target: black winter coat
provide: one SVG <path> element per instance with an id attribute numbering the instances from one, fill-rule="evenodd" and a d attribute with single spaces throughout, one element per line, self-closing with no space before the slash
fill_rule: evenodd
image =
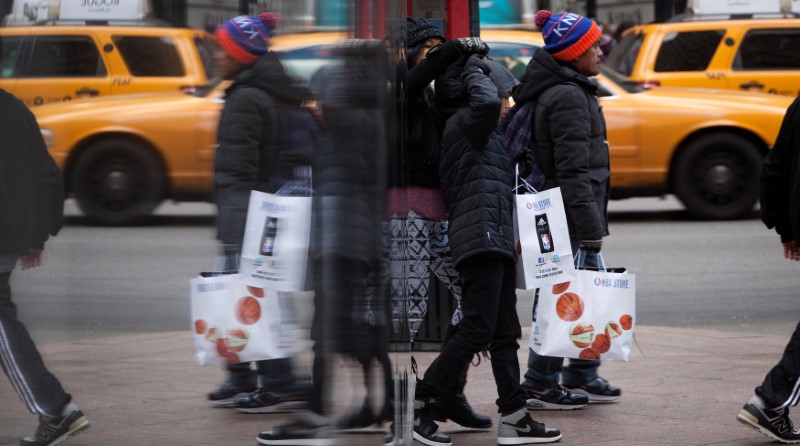
<path id="1" fill-rule="evenodd" d="M 774 228 L 781 238 L 781 242 L 800 241 L 800 98 L 797 98 L 788 108 L 775 143 L 765 159 L 762 168 L 759 194 L 762 219 L 768 228 Z"/>
<path id="2" fill-rule="evenodd" d="M 546 178 L 544 190 L 560 186 L 565 205 L 571 238 L 576 241 L 601 239 L 608 234 L 607 207 L 610 190 L 610 178 L 609 155 L 605 123 L 597 97 L 597 87 L 569 65 L 558 63 L 547 51 L 537 51 L 529 63 L 520 84 L 514 92 L 515 103 L 520 104 L 535 101 L 532 144 L 536 161 Z"/>
<path id="3" fill-rule="evenodd" d="M 4 141 L 0 147 L 0 255 L 22 255 L 27 253 L 29 249 L 43 249 L 45 241 L 52 235 L 56 235 L 63 225 L 64 190 L 61 172 L 48 153 L 35 117 L 20 100 L 0 89 L 0 137 Z"/>
<path id="4" fill-rule="evenodd" d="M 268 53 L 255 64 L 236 75 L 231 86 L 226 91 L 226 100 L 218 125 L 218 145 L 215 156 L 215 199 L 218 207 L 217 226 L 217 237 L 223 244 L 240 246 L 243 239 L 250 191 L 274 192 L 293 177 L 293 168 L 298 164 L 308 164 L 311 160 L 297 160 L 291 150 L 283 144 L 283 130 L 279 121 L 280 104 L 300 105 L 311 97 L 308 91 L 297 86 L 294 80 L 286 74 L 277 56 L 273 53 Z"/>
<path id="5" fill-rule="evenodd" d="M 494 253 L 514 258 L 513 242 L 512 203 L 513 178 L 510 163 L 505 153 L 503 138 L 495 130 L 499 116 L 501 103 L 495 86 L 487 75 L 477 72 L 471 72 L 464 77 L 458 72 L 454 77 L 448 73 L 447 77 L 437 79 L 436 87 L 437 95 L 441 92 L 459 90 L 445 84 L 465 82 L 470 104 L 458 108 L 447 121 L 442 139 L 442 148 L 439 170 L 441 186 L 448 210 L 449 226 L 449 241 L 454 265 L 475 254 Z"/>

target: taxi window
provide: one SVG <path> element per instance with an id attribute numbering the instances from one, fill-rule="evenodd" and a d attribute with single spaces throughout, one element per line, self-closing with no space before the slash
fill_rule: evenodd
<path id="1" fill-rule="evenodd" d="M 18 70 L 17 66 L 18 60 L 20 43 L 22 39 L 19 37 L 2 37 L 2 54 L 0 54 L 0 78 L 12 78 L 18 76 Z"/>
<path id="2" fill-rule="evenodd" d="M 705 71 L 708 66 L 725 34 L 724 30 L 708 30 L 703 31 L 671 32 L 665 36 L 658 53 L 655 63 L 654 71 L 659 72 Z"/>
<path id="3" fill-rule="evenodd" d="M 633 72 L 634 67 L 646 33 L 640 32 L 634 33 L 632 32 L 625 35 L 616 45 L 606 61 L 605 65 L 617 72 L 625 76 L 630 76 Z"/>
<path id="4" fill-rule="evenodd" d="M 34 43 L 30 65 L 25 76 L 32 77 L 100 77 L 105 76 L 106 70 L 94 41 L 88 36 L 37 36 Z"/>
<path id="5" fill-rule="evenodd" d="M 211 79 L 216 78 L 219 74 L 217 65 L 214 59 L 214 52 L 217 50 L 218 46 L 212 37 L 205 36 L 194 38 L 195 47 L 199 56 L 205 73 L 206 79 Z"/>
<path id="6" fill-rule="evenodd" d="M 734 62 L 733 70 L 769 70 L 796 69 L 800 68 L 800 29 L 760 29 L 749 31 L 743 39 Z"/>
<path id="7" fill-rule="evenodd" d="M 177 77 L 184 76 L 185 72 L 180 55 L 173 40 L 165 37 L 145 36 L 119 36 L 112 36 L 112 40 L 119 51 L 129 71 L 133 76 L 150 77 Z"/>
<path id="8" fill-rule="evenodd" d="M 525 72 L 528 64 L 534 53 L 539 48 L 535 45 L 531 44 L 524 44 L 487 41 L 490 47 L 490 51 L 489 55 L 494 61 L 503 65 L 519 80 Z"/>

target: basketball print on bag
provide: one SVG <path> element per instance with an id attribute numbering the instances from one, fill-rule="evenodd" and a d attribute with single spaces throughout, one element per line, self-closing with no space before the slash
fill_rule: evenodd
<path id="1" fill-rule="evenodd" d="M 570 338 L 575 345 L 580 348 L 586 348 L 592 346 L 595 337 L 594 328 L 590 323 L 579 323 L 570 331 Z"/>
<path id="2" fill-rule="evenodd" d="M 236 319 L 243 324 L 248 325 L 254 324 L 260 319 L 261 313 L 261 308 L 259 302 L 254 298 L 250 296 L 246 296 L 239 299 L 236 308 Z"/>
<path id="3" fill-rule="evenodd" d="M 620 326 L 625 330 L 629 330 L 632 328 L 633 320 L 632 316 L 628 314 L 623 314 L 620 318 L 619 323 L 620 321 Z"/>
<path id="4" fill-rule="evenodd" d="M 583 314 L 584 308 L 584 304 L 581 298 L 577 294 L 571 293 L 565 293 L 559 297 L 556 303 L 556 311 L 558 315 L 562 320 L 570 322 L 578 320 Z"/>

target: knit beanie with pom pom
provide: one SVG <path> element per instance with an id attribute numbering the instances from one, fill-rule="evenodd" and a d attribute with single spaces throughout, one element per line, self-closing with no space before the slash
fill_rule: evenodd
<path id="1" fill-rule="evenodd" d="M 545 43 L 544 49 L 556 59 L 564 61 L 574 61 L 598 41 L 602 33 L 599 27 L 594 21 L 575 13 L 564 13 L 553 15 L 549 10 L 539 10 L 535 16 L 536 26 L 541 29 Z"/>
<path id="2" fill-rule="evenodd" d="M 271 13 L 262 13 L 258 17 L 250 16 L 237 16 L 219 25 L 215 32 L 216 39 L 221 48 L 231 57 L 238 62 L 244 64 L 250 64 L 254 63 L 267 53 L 270 45 L 270 39 L 277 23 L 277 16 Z"/>

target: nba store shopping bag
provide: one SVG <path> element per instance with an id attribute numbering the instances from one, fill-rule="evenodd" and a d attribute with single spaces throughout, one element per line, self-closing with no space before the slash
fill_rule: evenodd
<path id="1" fill-rule="evenodd" d="M 529 345 L 538 355 L 575 358 L 627 361 L 633 341 L 633 332 L 635 317 L 635 275 L 627 273 L 624 268 L 608 269 L 577 269 L 575 279 L 539 289 L 537 305 Z"/>
<path id="2" fill-rule="evenodd" d="M 520 289 L 533 289 L 573 280 L 575 271 L 567 221 L 560 188 L 554 188 L 538 192 L 515 195 L 514 226 L 517 255 L 516 272 L 516 286 Z"/>
<path id="3" fill-rule="evenodd" d="M 239 272 L 242 276 L 244 284 L 279 291 L 302 291 L 307 289 L 306 273 L 308 268 L 312 197 L 278 195 L 252 191 L 249 204 Z"/>
<path id="4" fill-rule="evenodd" d="M 191 319 L 197 360 L 200 365 L 246 362 L 267 359 L 291 357 L 297 347 L 296 322 L 290 295 L 243 284 L 240 274 L 219 275 L 214 273 L 203 273 L 198 277 L 190 280 L 191 292 Z"/>

